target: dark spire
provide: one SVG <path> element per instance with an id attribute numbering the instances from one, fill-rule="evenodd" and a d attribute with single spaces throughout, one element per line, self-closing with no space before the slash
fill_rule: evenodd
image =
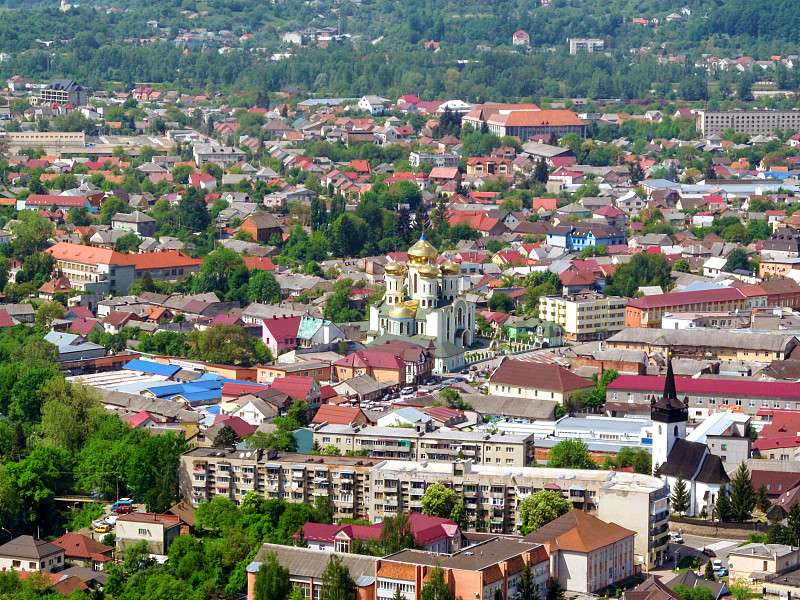
<path id="1" fill-rule="evenodd" d="M 677 395 L 674 375 L 672 365 L 672 361 L 671 352 L 669 352 L 667 360 L 667 371 L 663 396 L 666 399 L 677 399 Z"/>

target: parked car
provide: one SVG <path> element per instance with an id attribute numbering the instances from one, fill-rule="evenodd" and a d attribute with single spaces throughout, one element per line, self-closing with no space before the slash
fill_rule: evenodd
<path id="1" fill-rule="evenodd" d="M 709 557 L 715 557 L 716 555 L 714 551 L 706 547 L 704 547 L 701 552 L 705 555 Z"/>
<path id="2" fill-rule="evenodd" d="M 108 524 L 112 527 L 114 527 L 117 521 L 118 517 L 118 515 L 107 515 L 103 520 L 104 522 Z"/>
<path id="3" fill-rule="evenodd" d="M 679 544 L 683 544 L 684 542 L 683 538 L 682 538 L 681 534 L 673 532 L 672 531 L 669 535 L 669 537 L 671 542 Z"/>
<path id="4" fill-rule="evenodd" d="M 400 393 L 402 394 L 400 395 L 411 395 L 415 392 L 415 387 L 411 386 L 403 388 L 402 389 Z"/>
<path id="5" fill-rule="evenodd" d="M 99 533 L 107 533 L 111 530 L 111 526 L 107 523 L 103 522 L 97 524 L 94 528 L 94 532 Z"/>

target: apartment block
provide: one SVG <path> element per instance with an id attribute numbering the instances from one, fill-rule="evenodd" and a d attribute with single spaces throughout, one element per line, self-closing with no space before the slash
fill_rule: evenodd
<path id="1" fill-rule="evenodd" d="M 577 509 L 583 510 L 607 522 L 619 523 L 636 532 L 635 550 L 637 561 L 647 569 L 662 563 L 667 544 L 667 523 L 669 508 L 669 489 L 661 479 L 641 474 L 595 470 L 565 470 L 495 464 L 475 464 L 470 460 L 453 460 L 446 462 L 371 459 L 366 457 L 325 456 L 269 451 L 222 450 L 211 448 L 194 448 L 182 456 L 179 472 L 180 491 L 184 499 L 194 506 L 218 496 L 229 498 L 238 503 L 248 491 L 255 491 L 266 498 L 278 498 L 291 502 L 313 503 L 317 497 L 329 497 L 334 518 L 369 518 L 376 523 L 402 512 L 421 512 L 424 493 L 429 485 L 441 483 L 455 490 L 464 500 L 470 529 L 481 529 L 496 533 L 514 533 L 518 522 L 517 508 L 520 500 L 541 489 L 557 491 Z"/>
<path id="2" fill-rule="evenodd" d="M 628 301 L 624 298 L 593 293 L 586 293 L 567 297 L 559 296 L 540 296 L 539 310 L 541 319 L 554 322 L 562 326 L 566 333 L 566 338 L 573 341 L 581 342 L 605 339 L 624 329 L 625 325 L 625 308 Z"/>
<path id="3" fill-rule="evenodd" d="M 659 478 L 641 474 L 598 470 L 567 470 L 532 467 L 510 468 L 501 466 L 477 465 L 469 461 L 435 462 L 416 462 L 388 460 L 371 468 L 371 488 L 366 509 L 372 520 L 377 521 L 400 512 L 419 511 L 425 490 L 430 485 L 442 483 L 456 491 L 464 500 L 470 528 L 484 528 L 494 533 L 513 533 L 518 523 L 517 506 L 522 499 L 533 493 L 544 489 L 556 491 L 571 502 L 574 508 L 583 510 L 604 521 L 621 524 L 636 533 L 634 550 L 637 562 L 646 570 L 663 563 L 668 543 L 669 487 Z"/>
<path id="4" fill-rule="evenodd" d="M 426 431 L 424 425 L 419 425 L 415 428 L 322 424 L 314 428 L 314 439 L 321 447 L 336 446 L 342 454 L 366 452 L 368 457 L 373 458 L 419 461 L 450 461 L 463 458 L 472 460 L 475 464 L 488 464 L 511 467 L 525 467 L 534 463 L 534 435 L 529 435 L 442 430 Z"/>
<path id="5" fill-rule="evenodd" d="M 319 497 L 329 497 L 334 518 L 366 518 L 366 496 L 369 492 L 369 469 L 378 462 L 356 457 L 321 456 L 280 452 L 223 450 L 212 448 L 194 448 L 182 456 L 179 472 L 180 490 L 183 498 L 193 506 L 216 497 L 229 498 L 238 504 L 248 491 L 254 491 L 266 498 L 276 498 L 291 502 L 312 504 Z"/>
<path id="6" fill-rule="evenodd" d="M 412 168 L 417 168 L 423 163 L 427 163 L 431 164 L 435 167 L 452 168 L 457 168 L 459 163 L 459 155 L 453 152 L 434 152 L 418 151 L 409 153 L 409 163 Z"/>
<path id="7" fill-rule="evenodd" d="M 701 132 L 703 136 L 720 135 L 728 129 L 733 129 L 737 133 L 745 133 L 749 135 L 772 135 L 776 128 L 784 129 L 800 130 L 800 110 L 788 110 L 784 111 L 764 109 L 748 110 L 740 110 L 719 111 L 697 110 L 696 129 Z"/>
<path id="8" fill-rule="evenodd" d="M 568 41 L 570 54 L 576 54 L 581 52 L 592 53 L 600 53 L 604 51 L 604 40 L 595 38 L 569 38 Z"/>

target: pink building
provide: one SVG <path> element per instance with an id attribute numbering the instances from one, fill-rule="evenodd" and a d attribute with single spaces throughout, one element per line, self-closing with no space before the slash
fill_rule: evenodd
<path id="1" fill-rule="evenodd" d="M 270 350 L 274 355 L 283 350 L 290 350 L 298 347 L 298 331 L 301 320 L 301 316 L 273 316 L 273 318 L 264 320 L 262 326 L 262 341 Z"/>

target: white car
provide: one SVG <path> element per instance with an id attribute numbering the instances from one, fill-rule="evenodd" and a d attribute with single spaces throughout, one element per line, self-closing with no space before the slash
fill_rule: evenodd
<path id="1" fill-rule="evenodd" d="M 118 515 L 109 515 L 104 518 L 103 521 L 113 527 L 116 523 L 118 518 Z"/>
<path id="2" fill-rule="evenodd" d="M 405 396 L 414 394 L 415 388 L 413 387 L 406 387 L 401 390 L 401 395 Z"/>

